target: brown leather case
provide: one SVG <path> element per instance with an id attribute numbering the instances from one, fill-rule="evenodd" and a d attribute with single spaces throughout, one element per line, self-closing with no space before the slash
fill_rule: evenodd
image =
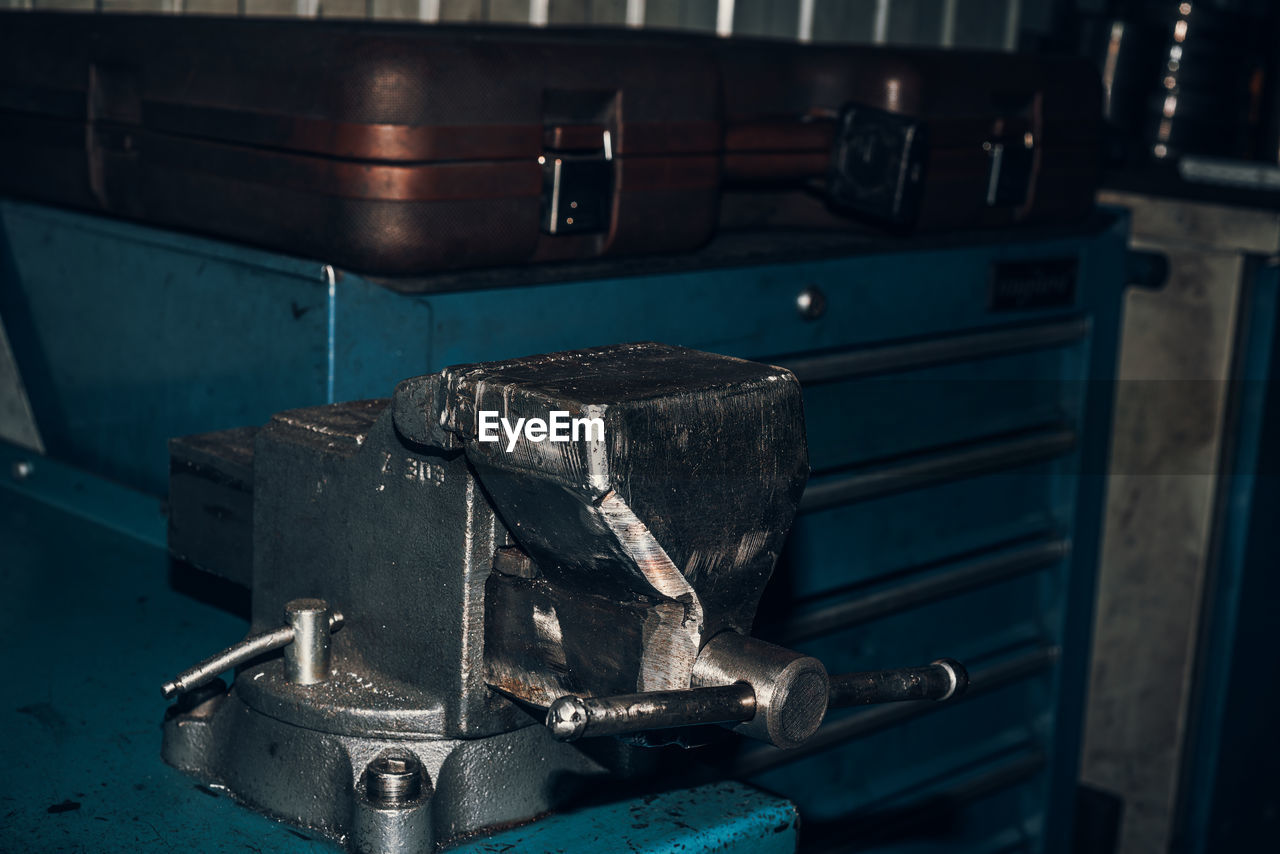
<path id="1" fill-rule="evenodd" d="M 706 241 L 715 228 L 719 190 L 720 94 L 715 59 L 699 46 L 655 41 L 598 43 L 573 32 L 233 19 L 14 13 L 0 19 L 0 191 L 242 241 L 380 274 L 692 248 Z"/>
<path id="2" fill-rule="evenodd" d="M 1097 72 L 1088 61 L 1068 57 L 1045 58 L 993 52 L 822 46 L 730 40 L 720 46 L 726 124 L 724 225 L 763 224 L 841 225 L 832 210 L 851 216 L 853 221 L 930 230 L 1070 221 L 1085 216 L 1092 207 L 1099 176 L 1102 92 Z M 814 192 L 794 192 L 805 181 Z"/>
<path id="3" fill-rule="evenodd" d="M 818 46 L 645 31 L 544 29 L 0 12 L 0 192 L 255 244 L 369 273 L 392 276 L 459 268 L 692 249 L 706 241 L 718 226 L 965 228 L 1067 220 L 1085 215 L 1094 201 L 1101 101 L 1097 75 L 1086 62 L 964 52 Z"/>

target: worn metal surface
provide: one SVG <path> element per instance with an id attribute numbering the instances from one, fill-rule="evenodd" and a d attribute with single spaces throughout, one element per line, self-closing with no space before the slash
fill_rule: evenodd
<path id="1" fill-rule="evenodd" d="M 771 574 L 799 502 L 808 471 L 799 385 L 788 372 L 764 365 L 657 344 L 632 344 L 448 368 L 443 374 L 400 384 L 395 396 L 396 427 L 412 441 L 462 447 L 503 524 L 540 570 L 532 580 L 496 572 L 486 583 L 485 679 L 509 694 L 545 708 L 560 695 L 583 692 L 592 696 L 687 688 L 699 649 L 720 631 L 749 632 L 760 595 Z M 587 429 L 563 442 L 533 441 L 526 436 L 483 443 L 477 437 L 480 413 L 486 410 L 511 424 L 557 412 L 599 420 L 599 436 Z"/>
<path id="2" fill-rule="evenodd" d="M 447 278 L 435 293 L 409 299 L 350 275 L 323 278 L 321 265 L 282 259 L 180 236 L 4 203 L 6 307 L 20 297 L 31 320 L 14 352 L 50 366 L 43 404 L 66 413 L 59 449 L 156 485 L 166 478 L 166 437 L 264 420 L 282 408 L 330 399 L 354 398 L 387 394 L 400 379 L 448 365 L 630 340 L 660 340 L 773 363 L 819 365 L 823 375 L 802 380 L 813 485 L 827 484 L 834 503 L 802 510 L 764 603 L 762 633 L 821 658 L 834 672 L 861 671 L 952 655 L 972 666 L 974 685 L 962 701 L 835 712 L 813 740 L 797 751 L 748 748 L 720 763 L 796 800 L 815 839 L 837 840 L 904 815 L 934 815 L 938 822 L 910 821 L 880 847 L 942 841 L 960 851 L 1016 846 L 1053 852 L 1065 846 L 1073 796 L 1094 566 L 1124 257 L 1124 222 L 1073 232 L 1026 232 L 930 243 L 896 241 L 855 249 L 817 240 L 754 240 L 751 253 L 669 259 L 664 268 L 519 270 Z M 1008 260 L 1063 259 L 1077 263 L 1075 294 L 1059 305 L 994 312 L 988 302 L 993 264 Z M 822 317 L 805 320 L 795 309 L 796 294 L 816 283 L 828 300 Z M 204 644 L 160 662 L 161 677 L 206 652 Z M 77 408 L 66 405 L 101 376 L 116 377 L 110 394 L 88 391 Z M 89 340 L 112 342 L 87 358 L 70 358 Z M 316 372 L 298 371 L 295 354 L 312 353 Z M 233 352 L 225 352 L 227 328 L 241 332 Z M 926 809 L 935 795 L 949 806 L 939 814 Z"/>

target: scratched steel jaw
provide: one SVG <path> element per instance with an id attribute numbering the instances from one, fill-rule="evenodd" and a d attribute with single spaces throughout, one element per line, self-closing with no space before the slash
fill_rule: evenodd
<path id="1" fill-rule="evenodd" d="M 636 344 L 448 369 L 440 375 L 408 381 L 396 392 L 396 428 L 413 442 L 463 449 L 500 518 L 527 557 L 514 572 L 502 561 L 486 583 L 485 677 L 491 686 L 544 708 L 566 693 L 601 695 L 690 688 L 697 655 L 719 632 L 749 633 L 758 602 L 791 524 L 808 472 L 800 387 L 788 371 L 760 364 L 655 344 Z M 565 442 L 518 440 L 509 451 L 504 442 L 479 442 L 477 425 L 486 411 L 514 423 L 558 412 L 602 421 L 602 436 L 585 431 Z"/>

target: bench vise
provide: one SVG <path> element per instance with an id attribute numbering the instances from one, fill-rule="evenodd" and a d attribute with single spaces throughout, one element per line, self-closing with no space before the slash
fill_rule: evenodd
<path id="1" fill-rule="evenodd" d="M 829 705 L 955 697 L 968 683 L 963 667 L 947 659 L 925 667 L 830 677 L 819 660 L 750 637 L 756 609 L 793 520 L 808 474 L 801 392 L 795 377 L 780 368 L 669 346 L 639 343 L 456 367 L 401 383 L 391 398 L 280 412 L 267 425 L 176 439 L 171 444 L 170 548 L 176 556 L 251 590 L 250 636 L 165 683 L 164 696 L 178 698 L 165 717 L 163 755 L 168 763 L 226 789 L 247 806 L 337 839 L 355 852 L 421 851 L 459 836 L 536 817 L 604 778 L 643 774 L 645 745 L 689 742 L 688 734 L 715 724 L 784 748 L 801 744 L 818 729 Z M 236 670 L 229 690 L 218 675 Z"/>

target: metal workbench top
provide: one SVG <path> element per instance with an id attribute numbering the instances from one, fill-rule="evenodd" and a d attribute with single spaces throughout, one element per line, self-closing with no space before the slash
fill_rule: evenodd
<path id="1" fill-rule="evenodd" d="M 171 672 L 244 635 L 247 621 L 180 590 L 200 582 L 172 566 L 163 545 L 164 520 L 161 502 L 0 442 L 0 618 L 6 641 L 0 728 L 0 851 L 139 852 L 338 852 L 336 845 L 241 808 L 227 796 L 165 765 L 160 758 L 161 720 L 165 707 L 158 686 Z M 454 847 L 451 852 L 614 850 L 642 852 L 685 850 L 792 852 L 796 839 L 796 813 L 791 803 L 730 782 L 560 814 Z M 191 590 L 208 600 L 217 589 Z"/>

